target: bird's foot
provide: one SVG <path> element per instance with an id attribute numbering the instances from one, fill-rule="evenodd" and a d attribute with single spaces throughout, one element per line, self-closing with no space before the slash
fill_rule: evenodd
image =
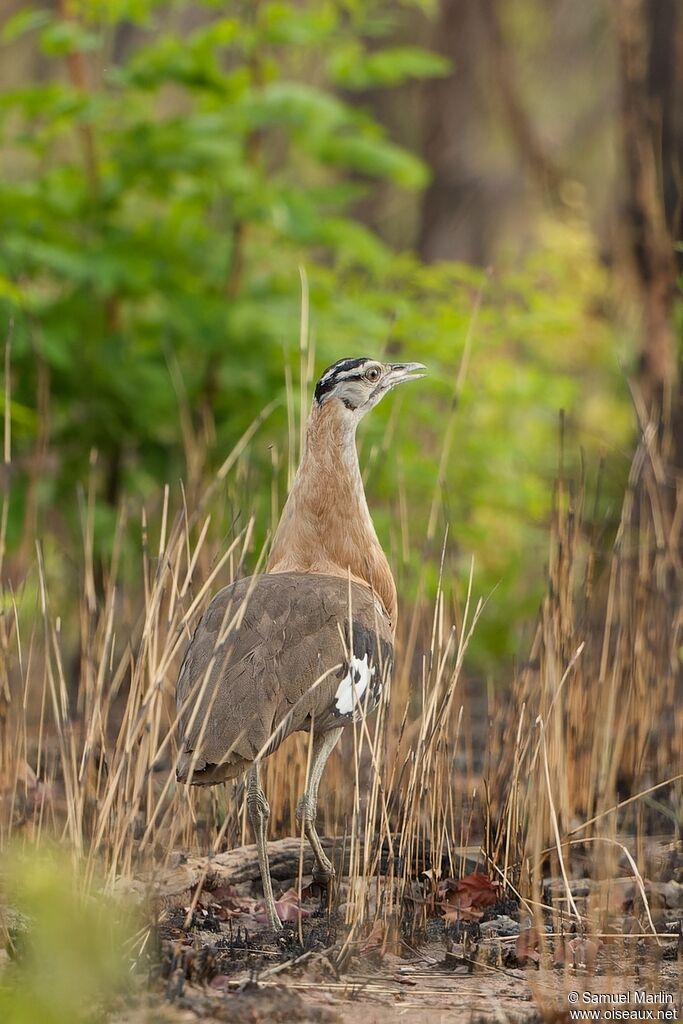
<path id="1" fill-rule="evenodd" d="M 336 873 L 332 864 L 328 862 L 327 864 L 316 864 L 313 868 L 312 875 L 312 879 L 314 883 L 324 888 L 330 887 L 334 882 L 336 878 Z"/>
<path id="2" fill-rule="evenodd" d="M 283 924 L 278 916 L 274 905 L 270 906 L 266 903 L 266 913 L 268 921 L 268 925 L 271 932 L 277 936 L 283 931 Z"/>
<path id="3" fill-rule="evenodd" d="M 327 865 L 321 864 L 316 864 L 313 869 L 312 876 L 313 885 L 320 889 L 321 908 L 330 909 L 332 902 L 336 877 L 336 873 L 334 867 L 328 863 Z"/>

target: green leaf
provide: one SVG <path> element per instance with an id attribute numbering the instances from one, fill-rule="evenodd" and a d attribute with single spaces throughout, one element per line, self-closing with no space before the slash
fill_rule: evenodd
<path id="1" fill-rule="evenodd" d="M 155 89 L 170 81 L 180 83 L 190 90 L 206 90 L 220 93 L 224 91 L 226 75 L 219 69 L 216 49 L 210 45 L 204 45 L 204 35 L 201 29 L 192 43 L 171 34 L 164 34 L 136 52 L 126 66 L 109 75 L 110 79 L 116 80 L 120 87 L 128 89 L 132 85 L 145 89 Z"/>
<path id="2" fill-rule="evenodd" d="M 317 154 L 324 162 L 361 172 L 373 177 L 389 180 L 400 186 L 411 189 L 423 188 L 428 182 L 428 169 L 421 160 L 406 150 L 384 139 L 358 135 L 340 134 L 324 138 L 317 146 Z"/>
<path id="3" fill-rule="evenodd" d="M 262 5 L 259 15 L 259 39 L 273 45 L 282 45 L 308 47 L 323 43 L 330 38 L 338 26 L 339 14 L 334 4 L 322 3 L 315 5 L 303 5 L 287 3 L 276 0 Z"/>
<path id="4" fill-rule="evenodd" d="M 451 64 L 447 59 L 435 53 L 416 47 L 399 47 L 383 49 L 370 53 L 364 52 L 358 43 L 352 43 L 333 54 L 328 63 L 328 75 L 337 85 L 349 89 L 365 90 L 370 88 L 396 86 L 410 79 L 426 79 L 445 76 L 451 71 Z"/>
<path id="5" fill-rule="evenodd" d="M 38 416 L 34 409 L 18 403 L 14 401 L 10 401 L 9 407 L 11 420 L 16 424 L 28 430 L 34 431 L 38 421 Z M 6 401 L 4 389 L 0 389 L 0 418 L 3 416 L 6 408 Z"/>
<path id="6" fill-rule="evenodd" d="M 256 127 L 264 127 L 270 124 L 305 129 L 315 134 L 330 131 L 349 122 L 352 114 L 342 101 L 328 93 L 303 83 L 288 81 L 277 81 L 258 91 L 252 91 L 244 98 L 241 107 Z"/>
<path id="7" fill-rule="evenodd" d="M 388 266 L 392 258 L 392 252 L 377 237 L 374 233 L 359 223 L 347 218 L 326 217 L 320 226 L 319 235 L 322 242 L 335 250 L 340 265 L 363 266 L 370 270 L 378 271 Z"/>
<path id="8" fill-rule="evenodd" d="M 27 33 L 51 23 L 53 16 L 48 10 L 41 8 L 30 8 L 20 11 L 5 22 L 0 37 L 3 43 L 11 43 Z"/>
<path id="9" fill-rule="evenodd" d="M 45 54 L 52 56 L 61 56 L 77 52 L 88 52 L 97 50 L 101 44 L 100 37 L 96 34 L 85 29 L 75 20 L 65 19 L 53 22 L 41 33 L 40 40 L 41 48 Z"/>
<path id="10" fill-rule="evenodd" d="M 24 294 L 21 288 L 3 274 L 0 274 L 0 298 L 7 300 L 14 305 L 19 306 L 23 303 L 24 298 Z"/>
<path id="11" fill-rule="evenodd" d="M 190 36 L 188 42 L 196 51 L 204 49 L 227 47 L 239 41 L 243 49 L 248 34 L 245 30 L 245 26 L 235 17 L 224 17 L 211 22 L 207 25 L 195 30 Z"/>

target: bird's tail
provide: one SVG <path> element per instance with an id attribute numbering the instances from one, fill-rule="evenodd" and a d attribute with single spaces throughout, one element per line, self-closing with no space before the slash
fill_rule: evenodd
<path id="1" fill-rule="evenodd" d="M 225 762 L 219 764 L 209 763 L 203 758 L 199 757 L 192 751 L 184 751 L 180 757 L 176 769 L 176 778 L 179 783 L 199 786 L 204 785 L 211 785 L 236 778 L 243 774 L 250 766 L 250 762 L 243 759 Z"/>

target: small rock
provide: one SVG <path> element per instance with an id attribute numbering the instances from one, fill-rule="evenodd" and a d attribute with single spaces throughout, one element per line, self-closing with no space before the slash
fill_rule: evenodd
<path id="1" fill-rule="evenodd" d="M 168 859 L 168 868 L 175 869 L 187 863 L 187 854 L 180 850 L 176 851 L 172 851 Z"/>
<path id="2" fill-rule="evenodd" d="M 480 930 L 482 937 L 499 936 L 510 936 L 520 934 L 520 925 L 510 917 L 506 915 L 502 915 L 494 919 L 480 923 Z"/>
<path id="3" fill-rule="evenodd" d="M 590 879 L 581 878 L 579 879 L 569 879 L 569 890 L 573 897 L 584 897 L 589 896 L 594 887 Z M 552 895 L 557 896 L 565 896 L 567 887 L 563 878 L 553 878 L 544 883 Z"/>
<path id="4" fill-rule="evenodd" d="M 149 886 L 139 880 L 120 876 L 116 878 L 111 887 L 111 892 L 115 898 L 125 898 L 140 902 L 145 899 L 149 891 Z"/>
<path id="5" fill-rule="evenodd" d="M 683 908 L 683 884 L 672 879 L 664 884 L 664 895 L 668 909 L 678 909 Z"/>

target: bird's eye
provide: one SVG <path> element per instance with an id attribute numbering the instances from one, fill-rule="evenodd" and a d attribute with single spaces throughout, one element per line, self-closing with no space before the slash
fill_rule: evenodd
<path id="1" fill-rule="evenodd" d="M 366 371 L 365 375 L 367 380 L 371 382 L 375 382 L 379 379 L 380 375 L 380 369 L 377 367 L 371 367 Z"/>

